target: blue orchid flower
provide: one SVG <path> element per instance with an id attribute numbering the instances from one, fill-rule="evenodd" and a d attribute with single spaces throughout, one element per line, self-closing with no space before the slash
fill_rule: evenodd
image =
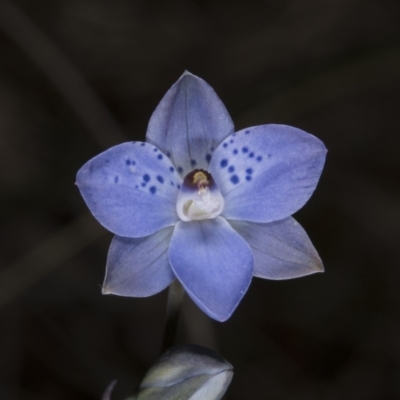
<path id="1" fill-rule="evenodd" d="M 150 119 L 145 142 L 128 142 L 111 148 L 87 162 L 78 172 L 77 184 L 86 203 L 97 220 L 107 229 L 115 234 L 109 250 L 103 293 L 137 297 L 151 296 L 168 287 L 175 279 L 179 280 L 188 294 L 203 312 L 218 321 L 225 321 L 231 316 L 249 287 L 253 276 L 268 279 L 289 279 L 323 271 L 321 260 L 304 230 L 291 216 L 307 202 L 317 185 L 325 160 L 326 148 L 319 139 L 299 129 L 283 125 L 266 125 L 247 128 L 235 133 L 233 123 L 224 105 L 211 87 L 200 78 L 186 72 L 167 92 Z"/>

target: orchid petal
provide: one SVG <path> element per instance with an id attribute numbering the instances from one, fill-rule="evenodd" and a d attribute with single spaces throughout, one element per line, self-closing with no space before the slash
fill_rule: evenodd
<path id="1" fill-rule="evenodd" d="M 253 257 L 251 249 L 245 241 L 229 224 L 225 219 L 218 217 L 217 218 L 190 222 L 178 222 L 176 226 L 171 240 L 169 256 L 172 269 L 190 297 L 207 315 L 219 321 L 224 321 L 229 318 L 246 292 L 251 281 L 253 269 Z"/>
<path id="2" fill-rule="evenodd" d="M 130 142 L 113 147 L 90 160 L 79 171 L 77 177 L 77 184 L 84 199 L 90 210 L 103 226 L 117 235 L 127 237 L 142 237 L 147 236 L 165 227 L 174 225 L 178 218 L 175 203 L 181 179 L 169 159 L 151 144 L 138 142 Z"/>
<path id="3" fill-rule="evenodd" d="M 158 293 L 170 285 L 175 278 L 175 276 L 171 269 L 168 257 L 168 249 L 173 229 L 172 227 L 167 227 L 149 236 L 141 238 L 127 238 L 118 236 L 114 236 L 109 250 L 107 262 L 106 275 L 103 287 L 103 294 L 114 294 L 123 296 L 138 297 L 147 297 Z"/>
<path id="4" fill-rule="evenodd" d="M 323 272 L 324 269 L 320 258 L 305 231 L 295 219 L 291 217 L 282 220 L 264 224 L 242 221 L 230 221 L 232 226 L 247 242 L 253 250 L 254 260 L 254 276 L 267 279 L 278 280 L 295 278 L 319 272 Z"/>
<path id="5" fill-rule="evenodd" d="M 288 217 L 302 207 L 310 197 L 318 182 L 325 161 L 326 149 L 322 142 L 314 136 L 296 128 L 283 125 L 264 125 L 245 129 L 229 136 L 214 152 L 209 169 L 222 193 L 225 199 L 225 206 L 222 216 L 229 219 L 242 220 L 257 222 L 269 222 L 278 220 Z"/>
<path id="6" fill-rule="evenodd" d="M 207 169 L 213 150 L 230 134 L 234 131 L 233 123 L 224 105 L 215 92 L 205 81 L 186 71 L 181 77 L 168 91 L 161 101 L 151 117 L 147 131 L 146 140 L 153 144 L 170 157 L 176 167 L 183 177 L 194 168 L 200 168 Z"/>

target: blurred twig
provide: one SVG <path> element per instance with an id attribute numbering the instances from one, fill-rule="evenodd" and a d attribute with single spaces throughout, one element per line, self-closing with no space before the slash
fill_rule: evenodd
<path id="1" fill-rule="evenodd" d="M 19 9 L 15 4 L 5 0 L 0 0 L 0 29 L 18 45 L 49 80 L 63 97 L 71 108 L 78 116 L 89 131 L 96 142 L 103 148 L 107 148 L 116 143 L 126 141 L 125 136 L 107 108 L 102 102 L 81 74 L 74 66 L 62 51 L 25 15 Z"/>
<path id="2" fill-rule="evenodd" d="M 92 216 L 88 213 L 78 218 L 68 225 L 64 227 L 24 256 L 17 260 L 14 264 L 7 267 L 0 273 L 0 307 L 5 305 L 19 295 L 25 290 L 53 270 L 72 258 L 89 245 L 97 241 L 106 231 L 96 222 Z"/>
<path id="3" fill-rule="evenodd" d="M 333 69 L 312 77 L 296 86 L 292 87 L 276 96 L 270 98 L 239 117 L 235 121 L 238 126 L 248 126 L 258 121 L 265 120 L 266 115 L 271 119 L 281 119 L 287 122 L 338 99 L 370 88 L 379 86 L 386 82 L 392 82 L 400 76 L 400 48 L 396 47 L 385 51 Z"/>
<path id="4" fill-rule="evenodd" d="M 114 388 L 117 382 L 116 380 L 113 380 L 108 386 L 106 389 L 106 390 L 103 395 L 102 400 L 111 400 L 111 395 Z"/>
<path id="5" fill-rule="evenodd" d="M 78 116 L 91 134 L 94 139 L 102 148 L 106 148 L 115 143 L 124 141 L 125 137 L 122 131 L 107 109 L 84 78 L 63 53 L 27 16 L 23 14 L 15 4 L 5 0 L 0 0 L 0 29 L 18 45 L 49 80 L 63 97 L 71 108 Z M 78 253 L 87 246 L 96 241 L 105 231 L 100 228 L 91 216 L 87 214 L 77 219 L 53 235 L 0 273 L 0 307 L 9 302 L 42 277 Z"/>

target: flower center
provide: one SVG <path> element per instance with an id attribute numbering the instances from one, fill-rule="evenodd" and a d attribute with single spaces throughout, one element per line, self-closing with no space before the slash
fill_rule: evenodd
<path id="1" fill-rule="evenodd" d="M 196 169 L 187 174 L 179 191 L 176 206 L 177 212 L 181 220 L 186 221 L 208 219 L 214 218 L 221 214 L 224 206 L 224 199 L 213 179 L 210 173 L 201 169 Z"/>

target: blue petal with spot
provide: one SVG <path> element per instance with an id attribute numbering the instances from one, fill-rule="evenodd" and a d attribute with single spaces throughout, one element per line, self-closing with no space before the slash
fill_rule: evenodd
<path id="1" fill-rule="evenodd" d="M 254 268 L 253 275 L 260 278 L 276 280 L 289 279 L 300 277 L 319 272 L 323 272 L 324 269 L 320 258 L 306 233 L 299 223 L 292 216 L 282 220 L 270 223 L 258 223 L 243 221 L 230 221 L 231 225 L 247 242 L 253 250 L 254 260 Z"/>
<path id="2" fill-rule="evenodd" d="M 231 134 L 214 152 L 209 169 L 222 193 L 225 199 L 225 206 L 222 216 L 229 219 L 242 220 L 257 222 L 270 222 L 282 219 L 291 215 L 303 206 L 311 196 L 318 182 L 325 161 L 326 149 L 324 145 L 318 138 L 299 129 L 283 125 L 265 125 L 245 129 L 236 133 L 234 146 L 242 150 L 235 154 L 230 143 Z M 231 174 L 226 166 L 233 166 L 235 173 Z M 229 144 L 226 148 L 225 143 Z"/>
<path id="3" fill-rule="evenodd" d="M 244 239 L 234 230 L 224 218 L 219 218 L 188 222 L 177 222 L 171 241 L 169 255 L 171 265 L 174 272 L 191 298 L 207 315 L 219 321 L 226 321 L 234 311 L 247 290 L 252 278 L 253 268 L 253 257 L 251 249 Z"/>
<path id="4" fill-rule="evenodd" d="M 168 249 L 173 229 L 172 226 L 161 230 L 149 236 L 142 238 L 128 238 L 116 236 L 113 239 L 109 250 L 107 262 L 106 275 L 102 290 L 103 294 L 114 294 L 123 296 L 140 297 L 146 297 L 158 293 L 170 285 L 175 278 L 175 276 L 171 269 L 168 257 Z"/>
<path id="5" fill-rule="evenodd" d="M 166 155 L 160 160 L 156 157 L 161 152 L 154 152 L 155 147 L 151 144 L 136 142 L 130 142 L 113 147 L 90 160 L 80 169 L 77 175 L 77 184 L 84 199 L 90 210 L 102 225 L 115 234 L 126 237 L 140 237 L 147 236 L 165 227 L 174 225 L 178 219 L 175 204 L 178 191 L 177 185 L 181 183 L 181 179 L 175 170 L 172 174 L 170 170 L 172 164 Z M 175 182 L 174 186 L 161 183 L 157 177 L 167 178 Z"/>
<path id="6" fill-rule="evenodd" d="M 168 91 L 154 112 L 150 120 L 145 140 L 156 146 L 166 154 L 170 155 L 171 160 L 178 169 L 182 169 L 182 177 L 191 171 L 193 167 L 207 169 L 213 150 L 230 134 L 234 131 L 233 123 L 224 105 L 214 91 L 205 81 L 186 71 L 181 77 Z"/>

